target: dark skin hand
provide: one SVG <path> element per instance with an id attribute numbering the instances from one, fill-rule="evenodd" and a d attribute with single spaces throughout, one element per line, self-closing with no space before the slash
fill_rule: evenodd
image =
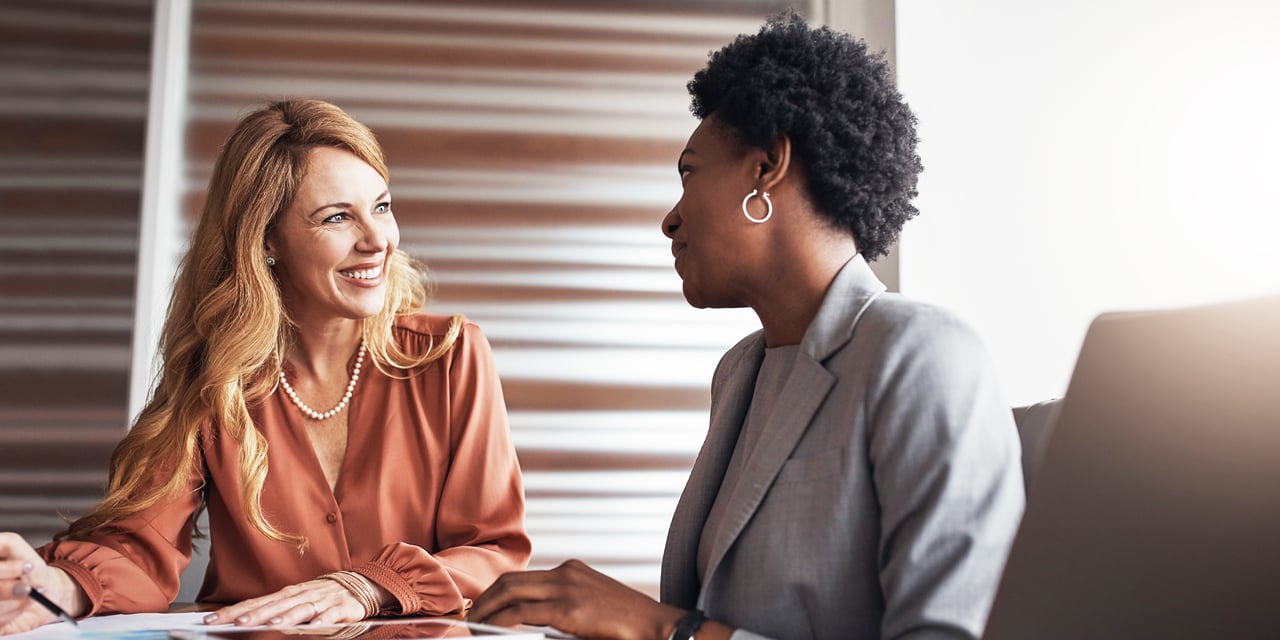
<path id="1" fill-rule="evenodd" d="M 503 626 L 529 625 L 548 626 L 581 638 L 606 638 L 620 640 L 666 640 L 686 611 L 657 601 L 595 570 L 578 560 L 570 560 L 551 570 L 509 573 L 502 576 L 476 600 L 467 617 L 470 621 Z M 697 633 L 699 640 L 729 638 L 731 628 L 708 620 Z"/>

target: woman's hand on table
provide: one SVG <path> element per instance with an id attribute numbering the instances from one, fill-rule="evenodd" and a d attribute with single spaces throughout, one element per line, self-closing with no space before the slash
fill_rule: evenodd
<path id="1" fill-rule="evenodd" d="M 366 617 L 366 608 L 352 592 L 334 580 L 322 578 L 288 586 L 273 593 L 243 601 L 214 611 L 204 618 L 204 622 L 209 625 L 234 624 L 238 626 L 275 625 L 295 625 L 304 623 L 332 625 L 360 621 Z M 381 593 L 381 589 L 371 582 L 375 589 Z"/>

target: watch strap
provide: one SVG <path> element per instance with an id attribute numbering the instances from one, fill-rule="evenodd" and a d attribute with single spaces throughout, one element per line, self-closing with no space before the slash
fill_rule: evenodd
<path id="1" fill-rule="evenodd" d="M 696 632 L 707 619 L 704 613 L 696 608 L 687 612 L 677 623 L 668 640 L 694 640 Z"/>

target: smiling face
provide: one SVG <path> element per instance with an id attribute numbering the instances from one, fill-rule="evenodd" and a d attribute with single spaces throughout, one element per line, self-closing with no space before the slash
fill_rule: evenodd
<path id="1" fill-rule="evenodd" d="M 755 170 L 751 153 L 712 115 L 703 120 L 692 134 L 678 162 L 683 189 L 682 197 L 662 221 L 663 233 L 671 239 L 676 271 L 683 280 L 683 292 L 690 305 L 700 308 L 742 307 L 748 304 L 746 287 L 751 278 L 753 264 L 752 257 L 759 255 L 759 244 L 767 235 L 767 230 L 746 220 L 740 209 L 743 198 L 754 188 Z"/>
<path id="2" fill-rule="evenodd" d="M 317 147 L 311 151 L 306 173 L 293 202 L 279 215 L 267 237 L 266 252 L 277 261 L 273 270 L 279 282 L 284 303 L 295 321 L 303 324 L 338 319 L 363 319 L 377 314 L 386 303 L 386 286 L 391 257 L 399 242 L 398 227 L 393 215 L 387 184 L 375 169 L 347 151 L 329 147 Z"/>

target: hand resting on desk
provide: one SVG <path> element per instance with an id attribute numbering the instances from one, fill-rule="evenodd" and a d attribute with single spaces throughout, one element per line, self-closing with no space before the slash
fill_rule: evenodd
<path id="1" fill-rule="evenodd" d="M 204 618 L 206 624 L 235 624 L 241 626 L 264 625 L 293 625 L 309 622 L 315 624 L 339 624 L 359 621 L 365 619 L 368 613 L 365 607 L 350 590 L 332 579 L 319 578 L 299 584 L 291 585 L 273 593 L 243 601 L 214 611 Z M 389 592 L 371 581 L 365 580 L 377 593 L 381 606 L 395 601 Z"/>
<path id="2" fill-rule="evenodd" d="M 657 601 L 595 570 L 579 560 L 570 560 L 551 570 L 508 573 L 502 576 L 476 600 L 467 617 L 469 621 L 504 626 L 524 624 L 547 626 L 583 638 L 637 639 L 668 637 L 686 611 Z M 719 623 L 708 621 L 699 634 L 706 638 L 727 638 L 731 630 Z"/>

